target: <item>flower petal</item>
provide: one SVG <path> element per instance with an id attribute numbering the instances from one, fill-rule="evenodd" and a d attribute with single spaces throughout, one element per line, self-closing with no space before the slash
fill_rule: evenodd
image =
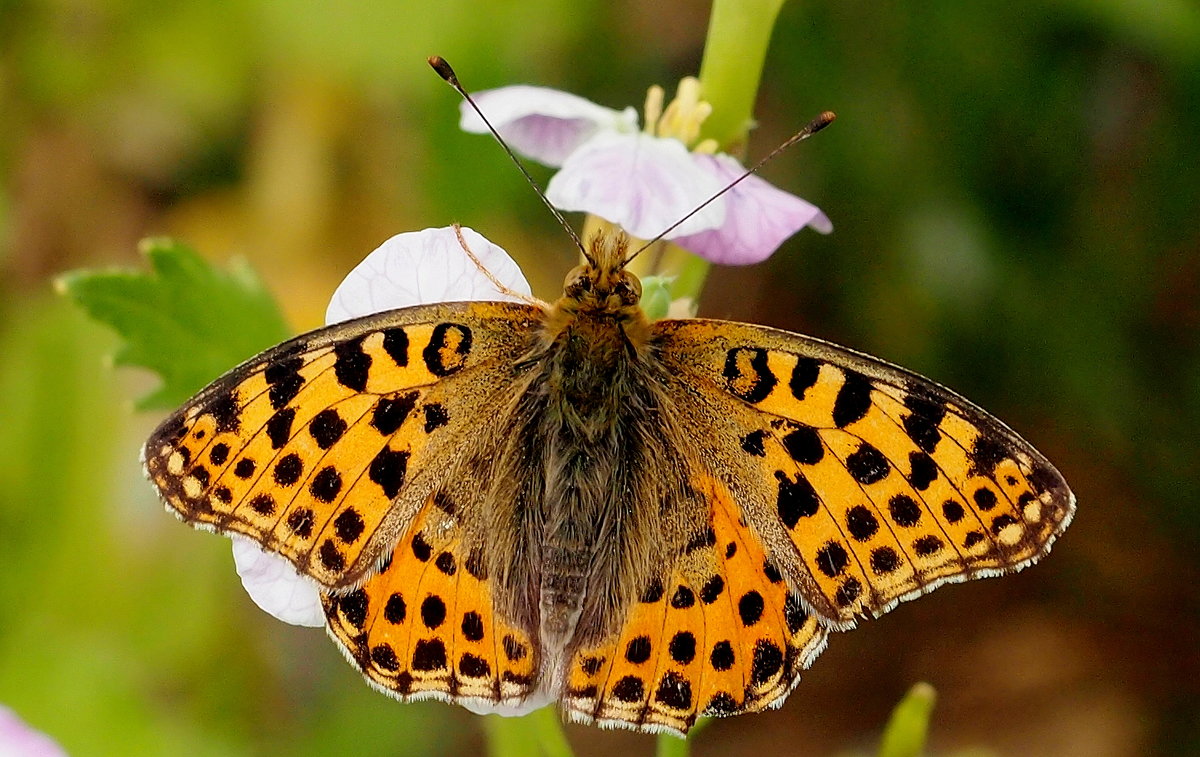
<path id="1" fill-rule="evenodd" d="M 515 85 L 474 93 L 472 97 L 491 123 L 514 150 L 546 165 L 557 167 L 580 145 L 598 132 L 605 130 L 636 131 L 638 124 L 637 112 L 630 107 L 622 111 L 610 109 L 573 94 L 555 89 L 525 85 Z M 488 133 L 487 126 L 467 102 L 460 104 L 460 128 L 471 133 Z"/>
<path id="2" fill-rule="evenodd" d="M 387 240 L 354 268 L 336 289 L 326 313 L 326 323 L 330 324 L 387 310 L 429 303 L 472 300 L 519 301 L 517 297 L 502 293 L 463 250 L 453 228 L 446 227 L 399 234 Z M 519 267 L 505 251 L 465 226 L 461 231 L 471 251 L 482 265 L 504 286 L 523 295 L 529 295 L 531 290 Z"/>
<path id="3" fill-rule="evenodd" d="M 264 551 L 259 544 L 245 537 L 232 536 L 235 565 L 243 586 L 252 599 L 260 608 L 280 620 L 293 625 L 320 627 L 326 624 L 318 588 L 314 582 L 300 575 L 291 563 L 279 555 Z"/>
<path id="4" fill-rule="evenodd" d="M 673 242 L 714 263 L 736 265 L 757 263 L 769 257 L 782 242 L 807 225 L 821 233 L 832 232 L 832 223 L 820 209 L 800 198 L 778 189 L 757 175 L 751 175 L 729 190 L 724 223 L 718 228 L 695 234 L 669 234 Z M 717 177 L 720 185 L 724 186 L 744 173 L 742 165 L 728 155 L 692 154 L 696 162 Z"/>
<path id="5" fill-rule="evenodd" d="M 723 187 L 721 180 L 711 169 L 696 163 L 683 145 L 676 140 L 641 134 L 601 133 L 573 152 L 547 186 L 546 196 L 557 208 L 591 213 L 621 226 L 633 236 L 643 239 L 653 238 L 697 208 Z M 673 236 L 695 234 L 720 227 L 725 221 L 725 202 L 723 197 L 703 208 L 673 232 Z"/>
<path id="6" fill-rule="evenodd" d="M 453 228 L 447 227 L 400 234 L 388 239 L 353 269 L 336 289 L 325 316 L 327 325 L 385 310 L 441 302 L 476 300 L 519 300 L 514 296 L 500 292 L 474 261 L 466 255 Z M 291 563 L 279 555 L 265 551 L 255 542 L 237 535 L 232 539 L 235 563 L 245 589 L 259 607 L 280 620 L 295 625 L 320 627 L 326 623 L 317 585 L 297 572 Z M 469 228 L 460 229 L 475 258 L 505 287 L 528 296 L 531 290 L 518 266 L 505 251 Z"/>
<path id="7" fill-rule="evenodd" d="M 7 757 L 66 757 L 66 752 L 51 738 L 29 726 L 14 711 L 0 704 L 0 755 Z"/>

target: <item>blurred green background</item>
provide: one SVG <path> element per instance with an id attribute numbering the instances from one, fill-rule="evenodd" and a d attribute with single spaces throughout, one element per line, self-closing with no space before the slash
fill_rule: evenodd
<path id="1" fill-rule="evenodd" d="M 278 296 L 295 331 L 318 326 L 333 286 L 365 253 L 396 232 L 462 221 L 514 253 L 542 297 L 553 296 L 572 257 L 570 244 L 493 143 L 457 131 L 457 98 L 423 63 L 429 53 L 445 55 L 473 90 L 521 81 L 568 89 L 614 107 L 640 105 L 646 88 L 698 70 L 708 4 L 553 0 L 359 3 L 90 0 L 2 1 L 0 11 L 0 700 L 76 754 L 472 754 L 483 748 L 482 719 L 445 704 L 400 705 L 368 689 L 319 631 L 285 626 L 257 610 L 239 587 L 226 540 L 190 531 L 163 512 L 137 463 L 138 447 L 159 417 L 131 410 L 153 378 L 105 363 L 116 339 L 52 293 L 53 276 L 80 266 L 138 266 L 135 242 L 151 233 L 181 236 L 215 262 L 244 255 Z M 939 688 L 931 746 L 943 755 L 979 747 L 1001 755 L 1200 754 L 1200 223 L 1200 7 L 1188 0 L 1019 0 L 1009 3 L 802 1 L 785 4 L 767 61 L 750 155 L 762 155 L 823 108 L 839 113 L 837 125 L 767 166 L 766 177 L 822 206 L 837 228 L 829 238 L 803 232 L 761 267 L 714 270 L 700 312 L 802 331 L 868 351 L 945 382 L 1001 416 L 1055 461 L 1079 495 L 1078 519 L 1044 563 L 1017 576 L 949 588 L 835 638 L 782 710 L 714 723 L 695 740 L 694 755 L 839 754 L 870 748 L 896 699 L 917 679 Z M 570 727 L 579 754 L 651 753 L 646 737 Z"/>

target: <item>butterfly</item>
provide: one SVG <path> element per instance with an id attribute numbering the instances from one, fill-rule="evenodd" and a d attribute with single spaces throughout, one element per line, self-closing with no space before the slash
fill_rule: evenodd
<path id="1" fill-rule="evenodd" d="M 402 700 L 443 699 L 481 711 L 519 713 L 554 702 L 574 721 L 685 734 L 699 715 L 730 715 L 779 706 L 824 646 L 828 635 L 947 583 L 1016 571 L 1043 557 L 1074 515 L 1074 497 L 1055 466 L 1001 422 L 945 387 L 881 360 L 813 338 L 756 325 L 703 319 L 648 320 L 639 306 L 641 282 L 626 269 L 630 241 L 619 233 L 591 237 L 583 264 L 569 273 L 558 302 L 463 302 L 409 307 L 370 315 L 304 334 L 252 358 L 215 381 L 162 423 L 143 449 L 147 473 L 171 511 L 193 526 L 249 537 L 319 585 L 329 633 L 373 686 Z"/>

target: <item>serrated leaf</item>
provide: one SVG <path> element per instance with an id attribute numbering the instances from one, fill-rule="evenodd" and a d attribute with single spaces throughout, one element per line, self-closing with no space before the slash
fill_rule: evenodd
<path id="1" fill-rule="evenodd" d="M 163 379 L 160 388 L 138 401 L 139 409 L 168 408 L 178 405 L 221 374 L 260 351 L 287 338 L 290 332 L 274 299 L 248 265 L 236 261 L 227 272 L 211 265 L 187 246 L 173 239 L 145 239 L 138 247 L 149 263 L 150 271 L 75 271 L 62 275 L 56 283 L 59 290 L 79 304 L 91 317 L 113 328 L 123 340 L 113 359 L 117 365 L 140 366 L 155 372 Z"/>

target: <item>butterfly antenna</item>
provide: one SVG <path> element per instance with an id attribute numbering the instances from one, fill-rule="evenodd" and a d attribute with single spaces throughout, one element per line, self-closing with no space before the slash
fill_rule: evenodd
<path id="1" fill-rule="evenodd" d="M 460 94 L 469 105 L 479 116 L 500 145 L 529 183 L 539 197 L 588 261 L 594 263 L 594 261 L 575 231 L 556 208 L 551 204 L 538 184 L 531 176 L 521 161 L 514 153 L 462 85 L 449 63 L 439 56 L 430 56 L 427 60 L 436 73 Z"/>
<path id="2" fill-rule="evenodd" d="M 830 111 L 825 111 L 815 118 L 800 131 L 785 141 L 731 182 L 656 236 L 645 243 L 625 260 L 626 265 L 644 251 L 662 239 L 668 234 L 758 170 L 784 150 L 822 130 L 836 119 L 836 115 Z"/>

